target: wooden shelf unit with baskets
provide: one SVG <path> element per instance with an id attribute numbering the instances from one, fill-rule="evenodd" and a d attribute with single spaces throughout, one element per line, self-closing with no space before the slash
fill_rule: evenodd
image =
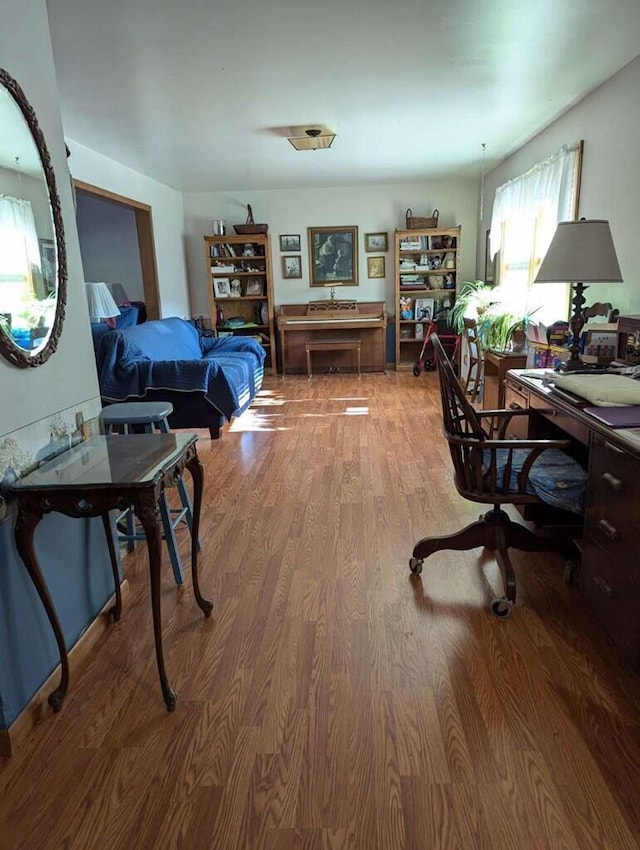
<path id="1" fill-rule="evenodd" d="M 394 277 L 395 283 L 395 358 L 396 370 L 412 369 L 420 355 L 426 331 L 427 320 L 423 310 L 419 317 L 415 312 L 416 299 L 425 300 L 427 308 L 433 298 L 433 315 L 437 315 L 439 310 L 454 304 L 460 271 L 461 226 L 445 228 L 405 229 L 395 231 Z"/>
<path id="2" fill-rule="evenodd" d="M 263 233 L 255 234 L 204 236 L 206 265 L 208 277 L 208 295 L 211 326 L 219 336 L 228 334 L 250 336 L 260 340 L 266 351 L 265 371 L 275 371 L 276 359 L 274 324 L 273 285 L 269 235 Z M 245 319 L 245 325 L 227 325 L 230 319 L 240 320 Z"/>

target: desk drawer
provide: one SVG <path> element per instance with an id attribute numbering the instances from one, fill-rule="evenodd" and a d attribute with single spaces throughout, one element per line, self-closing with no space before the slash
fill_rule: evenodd
<path id="1" fill-rule="evenodd" d="M 556 408 L 550 400 L 541 398 L 531 392 L 529 400 L 531 408 L 536 410 L 538 414 L 542 416 L 566 433 L 585 445 L 589 445 L 589 430 L 587 426 L 576 420 L 571 416 Z"/>
<path id="2" fill-rule="evenodd" d="M 599 436 L 594 436 L 591 453 L 586 523 L 587 534 L 611 557 L 626 561 L 634 566 L 640 563 L 640 511 L 638 507 L 640 500 L 640 461 L 609 443 Z"/>
<path id="3" fill-rule="evenodd" d="M 604 628 L 619 648 L 626 659 L 636 668 L 640 667 L 640 585 L 629 569 L 631 565 L 620 560 L 615 561 L 605 555 L 599 546 L 592 541 L 588 540 L 584 543 L 582 569 L 582 588 L 586 603 L 596 619 Z"/>
<path id="4" fill-rule="evenodd" d="M 508 382 L 505 389 L 505 408 L 509 410 L 512 409 L 520 409 L 527 410 L 529 405 L 528 394 L 526 395 L 520 392 Z M 509 439 L 513 438 L 524 439 L 528 437 L 529 416 L 515 416 L 510 421 L 507 427 L 506 438 Z"/>

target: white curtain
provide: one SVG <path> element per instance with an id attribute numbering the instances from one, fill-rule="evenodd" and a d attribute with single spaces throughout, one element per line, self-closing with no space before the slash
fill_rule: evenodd
<path id="1" fill-rule="evenodd" d="M 524 174 L 497 188 L 492 213 L 489 250 L 492 259 L 499 252 L 499 281 L 503 300 L 516 315 L 531 315 L 536 321 L 547 325 L 567 318 L 569 306 L 569 287 L 567 283 L 533 285 L 533 281 L 560 221 L 571 220 L 575 217 L 578 186 L 577 176 L 581 145 L 565 146 L 548 159 L 536 165 Z"/>
<path id="2" fill-rule="evenodd" d="M 544 242 L 538 246 L 544 256 L 559 222 L 573 219 L 576 187 L 576 169 L 579 145 L 564 146 L 550 158 L 537 164 L 524 174 L 509 181 L 496 189 L 490 228 L 490 253 L 492 259 L 503 246 L 504 223 L 531 232 L 533 240 L 540 209 L 544 209 L 547 234 Z"/>
<path id="3" fill-rule="evenodd" d="M 40 255 L 36 227 L 32 207 L 29 201 L 0 194 L 0 268 L 3 276 L 14 275 L 23 277 L 32 265 L 40 268 Z"/>

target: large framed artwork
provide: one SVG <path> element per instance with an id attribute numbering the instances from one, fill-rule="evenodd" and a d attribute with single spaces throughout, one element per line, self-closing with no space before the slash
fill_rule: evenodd
<path id="1" fill-rule="evenodd" d="M 310 286 L 325 286 L 332 283 L 338 283 L 342 285 L 358 285 L 358 226 L 344 226 L 342 227 L 330 227 L 308 228 L 310 282 Z"/>

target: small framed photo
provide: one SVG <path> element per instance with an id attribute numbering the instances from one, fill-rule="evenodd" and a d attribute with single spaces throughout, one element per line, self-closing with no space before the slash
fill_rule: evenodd
<path id="1" fill-rule="evenodd" d="M 365 234 L 365 252 L 384 252 L 388 251 L 388 236 L 386 232 L 382 232 L 378 233 L 371 233 Z"/>
<path id="2" fill-rule="evenodd" d="M 435 300 L 432 298 L 415 298 L 415 320 L 422 322 L 430 322 L 433 318 Z"/>
<path id="3" fill-rule="evenodd" d="M 233 297 L 240 297 L 242 294 L 241 284 L 240 279 L 236 278 L 230 280 L 230 295 Z"/>
<path id="4" fill-rule="evenodd" d="M 418 321 L 415 326 L 415 340 L 422 340 L 424 337 L 424 323 Z"/>
<path id="5" fill-rule="evenodd" d="M 247 296 L 263 296 L 264 292 L 263 281 L 259 278 L 248 278 L 246 285 L 245 294 Z"/>
<path id="6" fill-rule="evenodd" d="M 280 241 L 280 251 L 301 251 L 301 239 L 300 235 L 294 235 L 288 234 L 286 235 L 280 235 L 279 239 Z"/>
<path id="7" fill-rule="evenodd" d="M 230 284 L 229 278 L 214 278 L 214 293 L 216 298 L 230 297 L 231 293 Z"/>
<path id="8" fill-rule="evenodd" d="M 281 257 L 282 275 L 284 279 L 293 279 L 302 277 L 302 273 L 301 256 L 297 255 L 290 256 L 285 255 Z"/>
<path id="9" fill-rule="evenodd" d="M 367 270 L 369 278 L 385 278 L 385 258 L 381 256 L 379 257 L 367 257 Z"/>

